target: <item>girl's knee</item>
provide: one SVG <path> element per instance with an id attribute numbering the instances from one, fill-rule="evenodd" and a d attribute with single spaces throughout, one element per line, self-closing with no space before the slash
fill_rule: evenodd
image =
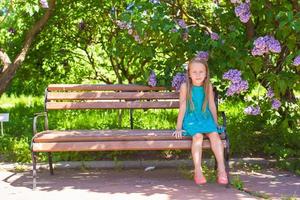
<path id="1" fill-rule="evenodd" d="M 216 132 L 212 132 L 206 135 L 211 139 L 218 139 L 216 140 L 220 139 L 219 140 L 221 139 L 219 134 Z"/>
<path id="2" fill-rule="evenodd" d="M 196 140 L 203 140 L 203 134 L 197 134 L 193 136 L 193 139 Z"/>

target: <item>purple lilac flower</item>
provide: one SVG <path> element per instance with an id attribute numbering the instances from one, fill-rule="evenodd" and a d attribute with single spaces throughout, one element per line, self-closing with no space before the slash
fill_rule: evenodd
<path id="1" fill-rule="evenodd" d="M 244 109 L 244 113 L 248 115 L 258 115 L 262 112 L 261 111 L 259 106 L 253 107 L 255 106 L 250 106 Z"/>
<path id="2" fill-rule="evenodd" d="M 172 87 L 173 87 L 177 90 L 175 91 L 179 91 L 180 89 L 181 84 L 187 81 L 186 80 L 185 74 L 181 73 L 177 73 L 173 78 L 172 83 Z"/>
<path id="3" fill-rule="evenodd" d="M 196 57 L 200 57 L 199 58 L 204 60 L 207 61 L 208 61 L 209 57 L 209 53 L 204 51 L 199 51 L 196 53 Z"/>
<path id="4" fill-rule="evenodd" d="M 236 69 L 230 69 L 230 70 L 223 74 L 223 79 L 225 79 L 229 80 L 234 83 L 237 83 L 241 81 L 242 80 L 241 77 L 241 71 L 240 71 Z"/>
<path id="5" fill-rule="evenodd" d="M 223 79 L 226 79 L 231 81 L 231 84 L 226 92 L 226 93 L 227 96 L 231 96 L 235 94 L 238 94 L 244 91 L 248 91 L 247 90 L 249 86 L 247 81 L 246 80 L 242 80 L 241 76 L 241 72 L 238 70 L 234 69 L 230 69 L 230 70 L 223 74 Z"/>
<path id="6" fill-rule="evenodd" d="M 300 55 L 299 55 L 294 59 L 293 64 L 295 66 L 299 66 L 300 64 Z"/>
<path id="7" fill-rule="evenodd" d="M 148 85 L 152 86 L 152 87 L 156 86 L 157 82 L 156 78 L 156 74 L 155 73 L 152 69 L 148 80 Z"/>
<path id="8" fill-rule="evenodd" d="M 270 51 L 274 53 L 280 53 L 281 51 L 281 46 L 278 40 L 277 41 L 274 37 L 270 36 L 265 36 L 267 41 L 267 43 L 269 50 Z"/>
<path id="9" fill-rule="evenodd" d="M 9 33 L 14 34 L 16 33 L 16 30 L 13 28 L 11 26 L 8 30 Z"/>
<path id="10" fill-rule="evenodd" d="M 42 8 L 49 8 L 47 0 L 40 0 L 40 5 L 41 3 Z"/>
<path id="11" fill-rule="evenodd" d="M 262 55 L 269 52 L 270 51 L 274 53 L 280 53 L 281 51 L 281 46 L 278 40 L 277 41 L 274 37 L 270 36 L 267 35 L 267 36 L 257 38 L 254 42 L 254 47 L 252 50 L 252 55 L 254 56 L 258 55 Z"/>
<path id="12" fill-rule="evenodd" d="M 278 109 L 281 105 L 281 102 L 277 99 L 273 99 L 272 102 L 272 108 L 278 110 Z"/>
<path id="13" fill-rule="evenodd" d="M 218 40 L 219 39 L 219 35 L 217 33 L 213 32 L 211 32 L 210 35 L 211 39 L 214 40 Z"/>
<path id="14" fill-rule="evenodd" d="M 239 92 L 246 91 L 247 90 L 249 86 L 248 81 L 244 80 L 243 79 L 240 83 L 239 81 Z"/>
<path id="15" fill-rule="evenodd" d="M 271 87 L 268 87 L 267 92 L 267 97 L 271 99 L 273 96 L 274 98 L 274 93 Z"/>
<path id="16" fill-rule="evenodd" d="M 135 41 L 139 43 L 140 45 L 142 42 L 142 40 L 141 40 L 139 35 L 136 34 L 132 37 L 134 37 Z"/>
<path id="17" fill-rule="evenodd" d="M 250 18 L 251 15 L 250 10 L 250 4 L 248 3 L 242 3 L 236 7 L 235 8 L 235 13 L 238 18 L 239 16 L 240 21 L 244 23 L 247 23 Z"/>
<path id="18" fill-rule="evenodd" d="M 243 81 L 238 82 L 234 83 L 232 83 L 226 92 L 227 97 L 228 96 L 232 96 L 234 94 L 238 94 L 242 92 L 247 90 L 248 88 L 248 82 L 243 80 Z"/>
<path id="19" fill-rule="evenodd" d="M 184 20 L 183 19 L 179 19 L 177 22 L 180 27 L 184 29 L 188 27 L 187 26 Z"/>

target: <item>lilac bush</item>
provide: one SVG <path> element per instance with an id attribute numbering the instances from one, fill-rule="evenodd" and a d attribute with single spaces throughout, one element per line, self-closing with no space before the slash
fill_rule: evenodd
<path id="1" fill-rule="evenodd" d="M 207 61 L 208 61 L 209 55 L 209 53 L 205 51 L 199 51 L 196 53 L 196 57 L 200 57 L 199 58 L 204 60 Z"/>
<path id="2" fill-rule="evenodd" d="M 278 40 L 277 40 L 272 36 L 268 36 L 268 35 L 266 36 L 257 38 L 254 42 L 254 47 L 251 52 L 253 56 L 259 55 L 259 56 L 264 54 L 267 53 L 271 52 L 276 53 L 280 53 L 281 51 L 281 46 Z"/>
<path id="3" fill-rule="evenodd" d="M 274 97 L 274 93 L 271 87 L 270 86 L 267 90 L 267 97 L 271 99 L 272 98 Z"/>
<path id="4" fill-rule="evenodd" d="M 295 66 L 299 66 L 300 64 L 300 55 L 299 55 L 294 59 L 293 64 Z"/>
<path id="5" fill-rule="evenodd" d="M 226 79 L 231 81 L 231 84 L 227 90 L 226 93 L 227 96 L 231 96 L 235 94 L 239 94 L 244 91 L 247 91 L 248 87 L 248 82 L 244 80 L 242 80 L 241 76 L 241 72 L 238 70 L 234 69 L 230 69 L 230 70 L 223 74 L 223 79 Z"/>
<path id="6" fill-rule="evenodd" d="M 244 109 L 244 113 L 248 115 L 258 115 L 262 112 L 261 111 L 259 106 L 253 107 L 255 106 L 248 106 L 248 107 Z"/>
<path id="7" fill-rule="evenodd" d="M 239 4 L 236 8 L 235 6 L 235 15 L 239 18 L 241 22 L 246 23 L 248 22 L 251 16 L 250 8 L 250 4 L 248 3 L 243 3 Z"/>
<path id="8" fill-rule="evenodd" d="M 281 102 L 277 99 L 273 99 L 272 102 L 272 108 L 276 110 L 279 110 L 277 109 L 281 106 Z"/>
<path id="9" fill-rule="evenodd" d="M 47 0 L 40 0 L 41 7 L 44 8 L 49 8 Z"/>
<path id="10" fill-rule="evenodd" d="M 211 32 L 210 35 L 211 39 L 214 40 L 219 40 L 219 35 L 217 33 L 213 32 Z"/>
<path id="11" fill-rule="evenodd" d="M 186 78 L 184 73 L 177 73 L 173 78 L 172 83 L 172 87 L 173 87 L 177 90 L 175 91 L 179 91 L 180 87 L 182 83 L 186 82 Z"/>
<path id="12" fill-rule="evenodd" d="M 226 92 L 226 94 L 227 96 L 231 96 L 235 94 L 238 94 L 242 92 L 247 90 L 248 88 L 248 82 L 243 80 L 243 81 L 238 82 L 234 83 L 231 84 Z"/>
<path id="13" fill-rule="evenodd" d="M 223 75 L 223 79 L 225 79 L 229 80 L 234 83 L 240 82 L 242 80 L 241 77 L 241 71 L 240 71 L 236 69 L 230 69 L 230 70 L 224 73 Z"/>
<path id="14" fill-rule="evenodd" d="M 152 69 L 148 80 L 148 85 L 152 86 L 152 87 L 156 86 L 157 82 L 156 78 L 156 74 L 155 73 Z"/>
<path id="15" fill-rule="evenodd" d="M 186 29 L 187 27 L 187 26 L 184 20 L 183 19 L 179 19 L 177 22 L 178 24 L 181 28 Z"/>

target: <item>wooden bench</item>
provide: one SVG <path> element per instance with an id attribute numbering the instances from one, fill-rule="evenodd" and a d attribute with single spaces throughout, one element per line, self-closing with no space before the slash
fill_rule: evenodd
<path id="1" fill-rule="evenodd" d="M 48 86 L 45 93 L 45 99 L 44 112 L 35 114 L 33 121 L 33 135 L 31 146 L 33 169 L 33 188 L 36 188 L 36 160 L 38 152 L 47 152 L 48 154 L 50 172 L 53 176 L 52 156 L 52 152 L 98 151 L 127 150 L 161 150 L 184 149 L 190 150 L 192 141 L 190 137 L 183 137 L 183 139 L 177 139 L 171 135 L 176 130 L 155 130 L 133 129 L 133 109 L 179 109 L 179 92 L 162 87 L 153 87 L 137 85 L 88 85 L 53 84 Z M 96 130 L 49 130 L 48 125 L 48 111 L 55 110 L 85 110 L 88 109 L 130 109 L 130 129 Z M 225 154 L 226 168 L 229 178 L 229 141 L 226 132 L 226 120 L 225 113 L 222 112 L 224 131 L 221 135 L 223 145 L 225 149 Z M 44 130 L 40 132 L 37 131 L 37 121 L 39 117 L 44 117 Z M 210 149 L 210 143 L 206 137 L 203 142 L 203 149 Z M 214 96 L 217 104 L 217 95 Z"/>

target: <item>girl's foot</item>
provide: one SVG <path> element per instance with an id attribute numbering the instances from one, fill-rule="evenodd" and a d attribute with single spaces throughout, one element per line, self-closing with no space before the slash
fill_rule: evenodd
<path id="1" fill-rule="evenodd" d="M 203 176 L 200 177 L 194 176 L 194 180 L 197 185 L 207 184 L 205 183 L 207 182 L 205 177 Z"/>
<path id="2" fill-rule="evenodd" d="M 205 184 L 207 182 L 205 176 L 201 173 L 195 173 L 194 178 L 195 183 L 198 185 Z"/>
<path id="3" fill-rule="evenodd" d="M 218 172 L 217 183 L 220 184 L 224 185 L 228 184 L 228 179 L 227 175 L 225 171 L 221 171 L 223 172 Z"/>

